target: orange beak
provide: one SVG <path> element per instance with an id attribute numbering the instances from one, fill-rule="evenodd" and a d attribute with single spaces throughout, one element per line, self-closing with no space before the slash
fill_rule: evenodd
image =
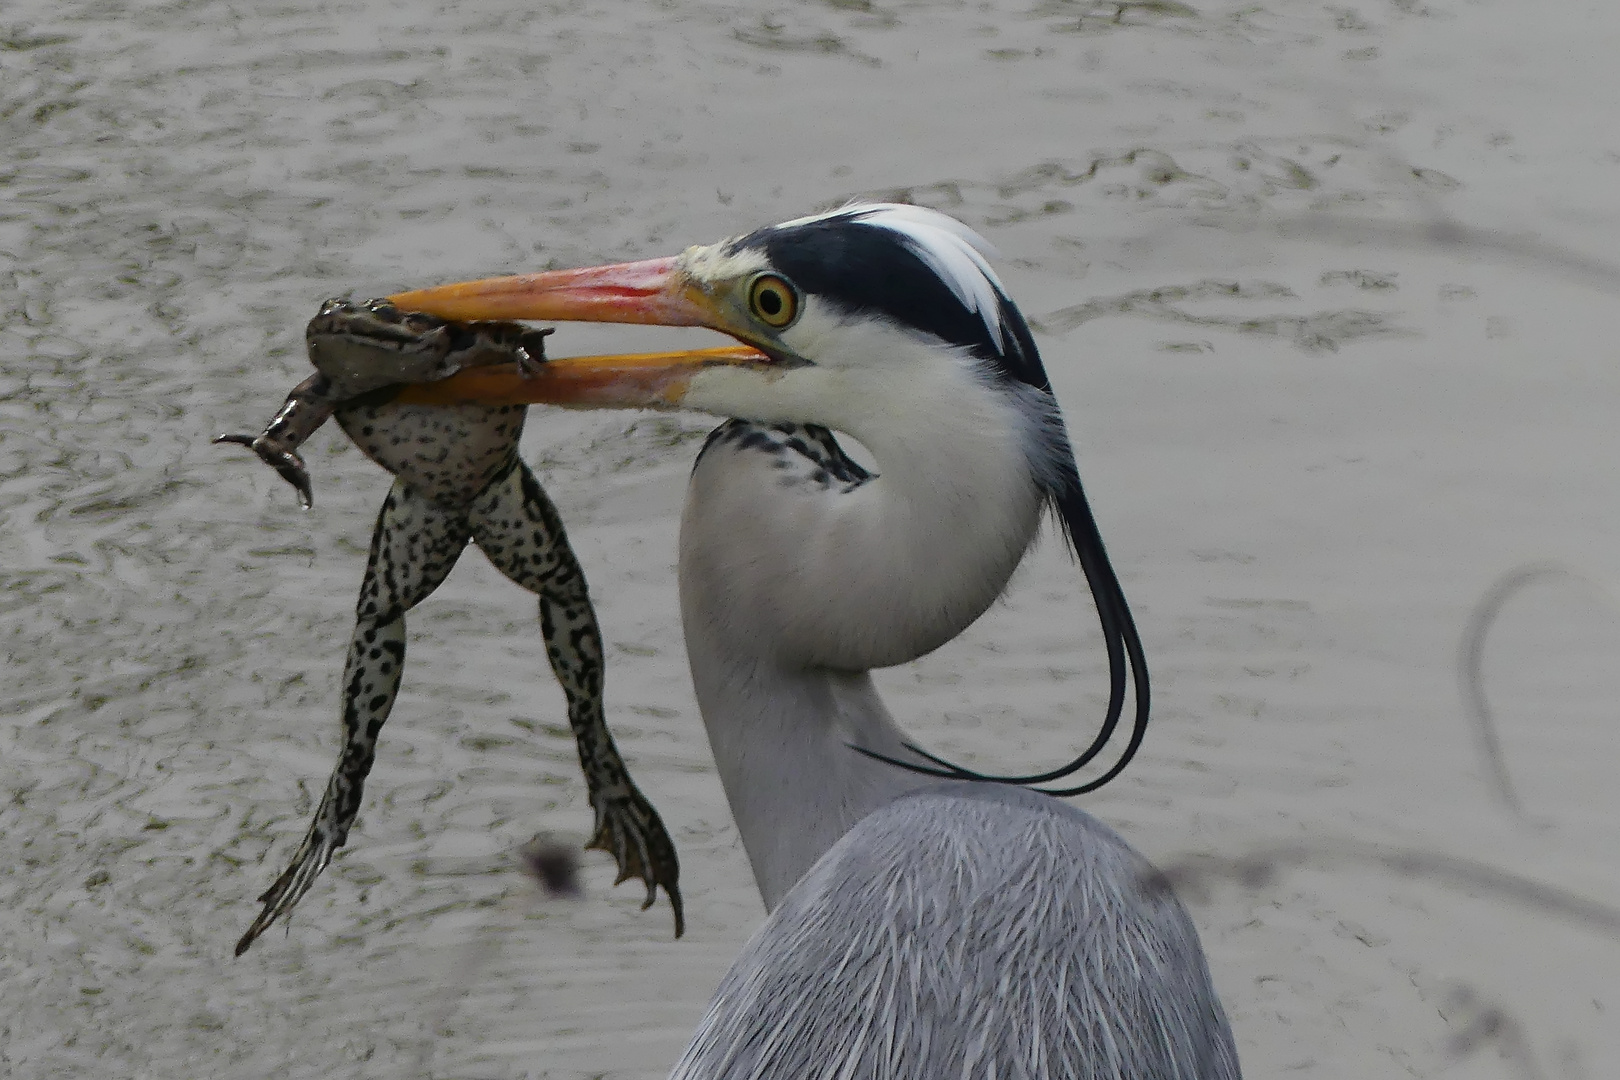
<path id="1" fill-rule="evenodd" d="M 459 283 L 401 293 L 387 298 L 400 309 L 458 321 L 481 320 L 583 321 L 711 328 L 732 332 L 710 298 L 681 271 L 676 257 L 596 267 L 553 271 Z M 558 358 L 526 377 L 513 365 L 471 369 L 441 381 L 407 386 L 396 400 L 416 404 L 558 404 L 591 407 L 671 407 L 679 404 L 693 375 L 715 365 L 770 364 L 772 359 L 757 349 L 744 345 L 673 352 Z"/>
<path id="2" fill-rule="evenodd" d="M 527 375 L 514 363 L 467 369 L 440 381 L 404 385 L 393 400 L 403 404 L 482 405 L 548 404 L 594 407 L 672 408 L 679 405 L 694 374 L 715 365 L 766 364 L 770 359 L 750 346 L 738 346 L 657 353 L 582 356 L 551 359 Z"/>

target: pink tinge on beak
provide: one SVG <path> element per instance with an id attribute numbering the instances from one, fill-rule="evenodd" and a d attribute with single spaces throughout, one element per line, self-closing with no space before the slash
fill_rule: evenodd
<path id="1" fill-rule="evenodd" d="M 712 326 L 709 308 L 677 269 L 679 257 L 667 257 L 606 266 L 550 271 L 452 284 L 396 294 L 388 299 L 399 308 L 453 320 L 589 321 L 677 326 Z"/>

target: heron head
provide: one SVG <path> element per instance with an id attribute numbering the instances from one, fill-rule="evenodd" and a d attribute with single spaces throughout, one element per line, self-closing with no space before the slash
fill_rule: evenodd
<path id="1" fill-rule="evenodd" d="M 939 211 L 899 204 L 862 204 L 782 223 L 667 258 L 477 281 L 400 294 L 391 298 L 398 306 L 447 318 L 614 322 L 708 327 L 744 343 L 739 348 L 556 360 L 545 378 L 507 390 L 529 401 L 603 406 L 684 407 L 755 420 L 816 422 L 863 437 L 862 429 L 925 413 L 945 394 L 964 406 L 1003 407 L 1008 393 L 1027 411 L 1050 413 L 1050 387 L 1027 326 L 986 259 L 992 248 L 969 228 Z M 412 390 L 412 400 L 491 400 L 487 375 Z M 979 402 L 969 400 L 982 390 L 993 394 Z"/>

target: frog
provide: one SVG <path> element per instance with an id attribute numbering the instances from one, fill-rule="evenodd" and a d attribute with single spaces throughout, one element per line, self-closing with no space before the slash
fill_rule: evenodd
<path id="1" fill-rule="evenodd" d="M 405 614 L 438 589 L 469 544 L 477 545 L 504 576 L 537 596 L 546 656 L 562 689 L 595 817 L 594 832 L 586 847 L 611 853 L 619 869 L 615 885 L 636 877 L 646 885 L 644 911 L 663 888 L 673 910 L 675 937 L 685 932 L 677 852 L 659 814 L 636 786 L 606 724 L 603 701 L 604 654 L 601 633 L 581 566 L 571 549 L 561 516 L 518 452 L 527 406 L 407 405 L 393 400 L 404 384 L 434 381 L 475 366 L 514 365 L 527 375 L 544 362 L 544 337 L 552 331 L 508 322 L 454 322 L 398 309 L 386 300 L 354 301 L 337 298 L 326 301 L 306 328 L 307 351 L 316 373 L 297 385 L 260 435 L 221 434 L 214 442 L 246 446 L 294 487 L 305 510 L 313 506 L 312 484 L 298 448 L 333 417 L 353 444 L 395 477 L 376 520 L 343 677 L 342 748 L 318 808 L 293 861 L 261 897 L 262 910 L 234 948 L 240 957 L 262 933 L 297 904 L 346 841 L 359 809 L 381 728 L 390 715 L 403 673 L 406 639 Z"/>

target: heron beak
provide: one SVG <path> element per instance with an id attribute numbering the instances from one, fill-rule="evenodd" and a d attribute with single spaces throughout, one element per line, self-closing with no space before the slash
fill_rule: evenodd
<path id="1" fill-rule="evenodd" d="M 604 266 L 552 271 L 451 284 L 397 294 L 387 298 L 398 308 L 456 321 L 484 320 L 581 321 L 686 326 L 708 326 L 706 307 L 679 269 L 677 256 Z"/>
<path id="2" fill-rule="evenodd" d="M 679 406 L 693 377 L 701 371 L 718 365 L 753 365 L 770 363 L 769 358 L 751 346 L 739 346 L 657 353 L 580 356 L 551 359 L 527 374 L 516 363 L 467 369 L 440 381 L 402 385 L 394 401 L 404 404 L 451 405 L 511 405 L 544 404 L 596 407 L 672 408 Z"/>
<path id="3" fill-rule="evenodd" d="M 681 271 L 678 256 L 598 267 L 552 271 L 439 286 L 392 295 L 388 300 L 400 309 L 452 320 L 582 321 L 696 327 L 733 332 L 712 300 Z M 590 407 L 672 407 L 679 404 L 693 375 L 711 366 L 770 364 L 770 356 L 745 345 L 673 352 L 559 358 L 550 360 L 537 371 L 525 376 L 514 365 L 471 369 L 439 382 L 409 385 L 395 400 L 413 404 L 554 404 Z"/>

